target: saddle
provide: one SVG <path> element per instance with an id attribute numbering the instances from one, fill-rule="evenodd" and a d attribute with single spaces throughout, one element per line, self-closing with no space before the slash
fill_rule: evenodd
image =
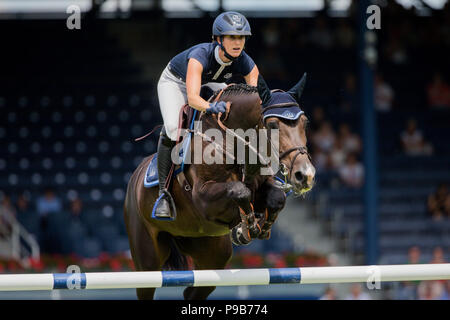
<path id="1" fill-rule="evenodd" d="M 180 111 L 178 125 L 178 134 L 177 145 L 181 143 L 181 147 L 179 153 L 180 160 L 179 158 L 180 165 L 173 164 L 164 186 L 169 190 L 172 181 L 176 177 L 188 197 L 190 198 L 192 187 L 184 176 L 185 162 L 185 158 L 190 147 L 190 142 L 193 134 L 190 132 L 184 135 L 179 134 L 184 130 L 188 129 L 193 130 L 195 121 L 199 119 L 201 113 L 187 104 L 185 104 Z M 157 154 L 155 154 L 152 159 L 147 169 L 144 181 L 144 187 L 151 188 L 159 185 L 157 163 Z M 213 89 L 206 85 L 201 86 L 200 96 L 204 99 L 208 101 L 211 99 L 215 92 Z"/>
<path id="2" fill-rule="evenodd" d="M 191 187 L 185 178 L 183 173 L 186 155 L 189 149 L 192 133 L 188 133 L 184 135 L 185 136 L 178 134 L 177 145 L 181 143 L 179 154 L 181 164 L 177 165 L 173 163 L 165 184 L 165 187 L 169 190 L 173 178 L 181 174 L 184 176 L 179 178 L 178 177 L 180 183 L 186 191 L 190 191 Z M 178 133 L 180 133 L 182 129 L 193 129 L 194 123 L 198 118 L 201 113 L 190 107 L 186 103 L 180 111 Z M 147 169 L 144 181 L 144 187 L 151 188 L 159 185 L 157 163 L 157 152 L 151 160 Z"/>

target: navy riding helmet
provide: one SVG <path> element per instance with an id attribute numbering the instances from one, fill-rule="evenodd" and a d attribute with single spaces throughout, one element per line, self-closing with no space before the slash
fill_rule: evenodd
<path id="1" fill-rule="evenodd" d="M 223 42 L 223 36 L 228 35 L 237 35 L 248 36 L 252 35 L 250 25 L 248 21 L 245 16 L 237 12 L 232 11 L 228 11 L 220 14 L 214 21 L 212 28 L 212 36 L 214 40 L 216 36 L 221 37 L 221 42 Z M 220 47 L 224 52 L 226 57 L 231 60 L 237 59 L 228 54 L 222 44 L 220 42 Z"/>

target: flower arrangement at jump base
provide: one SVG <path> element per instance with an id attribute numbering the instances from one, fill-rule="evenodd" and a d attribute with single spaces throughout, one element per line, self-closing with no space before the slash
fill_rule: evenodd
<path id="1" fill-rule="evenodd" d="M 134 270 L 134 265 L 132 259 L 125 253 L 116 254 L 112 255 L 107 253 L 101 253 L 98 257 L 90 258 L 80 257 L 74 254 L 68 255 L 53 254 L 51 255 L 46 254 L 42 255 L 39 260 L 31 259 L 22 263 L 15 260 L 0 260 L 0 273 L 35 273 L 39 272 L 46 273 L 64 273 L 70 265 L 75 265 L 80 267 L 81 271 L 86 272 L 119 271 L 129 271 Z"/>
<path id="2" fill-rule="evenodd" d="M 134 264 L 130 256 L 126 253 L 122 253 L 113 255 L 106 253 L 101 253 L 98 257 L 90 258 L 80 257 L 74 254 L 68 255 L 61 255 L 57 254 L 49 255 L 42 255 L 40 260 L 31 259 L 24 263 L 13 260 L 0 260 L 0 273 L 64 273 L 70 265 L 78 265 L 83 272 L 104 272 L 111 271 L 115 272 L 124 271 L 135 271 Z M 262 254 L 242 251 L 234 254 L 232 260 L 227 266 L 228 269 L 251 268 L 273 268 L 296 267 L 323 266 L 327 266 L 327 257 L 314 253 L 305 253 L 301 254 L 295 253 L 272 253 Z M 192 261 L 188 258 L 188 265 L 192 269 Z"/>
<path id="3" fill-rule="evenodd" d="M 328 263 L 327 257 L 318 254 L 314 252 L 306 252 L 301 254 L 288 252 L 286 253 L 272 253 L 262 254 L 242 251 L 234 255 L 230 263 L 226 268 L 276 268 L 297 267 L 320 266 L 326 266 Z"/>

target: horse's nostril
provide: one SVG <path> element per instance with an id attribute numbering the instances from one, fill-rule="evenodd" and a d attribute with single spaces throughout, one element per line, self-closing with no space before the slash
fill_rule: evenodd
<path id="1" fill-rule="evenodd" d="M 302 182 L 303 182 L 304 176 L 301 171 L 297 171 L 296 173 L 295 171 L 295 177 L 297 181 Z"/>

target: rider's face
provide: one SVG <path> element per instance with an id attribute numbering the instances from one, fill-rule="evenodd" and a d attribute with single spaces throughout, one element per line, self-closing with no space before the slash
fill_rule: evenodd
<path id="1" fill-rule="evenodd" d="M 235 35 L 225 35 L 223 38 L 223 45 L 225 49 L 230 55 L 234 57 L 238 57 L 241 53 L 244 47 L 245 43 L 245 36 Z"/>

